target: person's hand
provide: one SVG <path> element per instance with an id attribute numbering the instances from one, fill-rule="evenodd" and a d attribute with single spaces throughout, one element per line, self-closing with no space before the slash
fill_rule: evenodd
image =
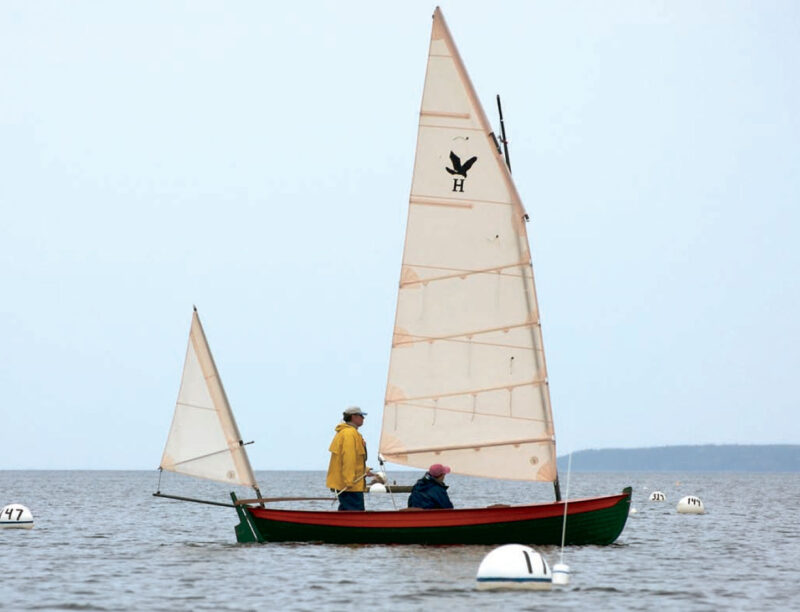
<path id="1" fill-rule="evenodd" d="M 383 473 L 379 472 L 374 472 L 370 469 L 367 473 L 367 476 L 373 478 L 369 483 L 370 485 L 376 483 L 386 484 L 386 480 Z"/>

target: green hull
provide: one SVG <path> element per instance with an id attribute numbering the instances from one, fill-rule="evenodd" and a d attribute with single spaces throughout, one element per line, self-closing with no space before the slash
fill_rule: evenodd
<path id="1" fill-rule="evenodd" d="M 378 544 L 474 544 L 483 545 L 513 543 L 544 545 L 557 545 L 561 543 L 564 512 L 564 503 L 557 503 L 493 508 L 421 511 L 353 512 L 317 512 L 278 510 L 237 506 L 241 522 L 236 529 L 238 542 L 279 542 L 290 541 Z M 568 502 L 565 543 L 573 545 L 605 545 L 613 543 L 623 530 L 629 512 L 631 491 L 628 487 L 621 495 Z"/>

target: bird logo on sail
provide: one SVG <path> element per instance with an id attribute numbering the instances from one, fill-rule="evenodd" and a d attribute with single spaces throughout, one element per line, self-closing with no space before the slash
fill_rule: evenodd
<path id="1" fill-rule="evenodd" d="M 445 169 L 450 175 L 454 175 L 453 192 L 463 192 L 464 182 L 467 176 L 467 173 L 477 160 L 477 156 L 474 156 L 462 163 L 460 157 L 451 150 L 450 155 L 449 155 L 453 168 L 445 167 Z M 457 178 L 458 175 L 464 178 Z"/>

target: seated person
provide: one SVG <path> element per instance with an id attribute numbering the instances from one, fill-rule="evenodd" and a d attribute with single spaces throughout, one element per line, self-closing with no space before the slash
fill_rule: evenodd
<path id="1" fill-rule="evenodd" d="M 452 509 L 453 505 L 447 492 L 448 486 L 444 484 L 445 475 L 451 471 L 450 467 L 439 464 L 430 465 L 428 472 L 420 479 L 414 485 L 408 500 L 408 508 L 434 509 L 441 508 Z"/>

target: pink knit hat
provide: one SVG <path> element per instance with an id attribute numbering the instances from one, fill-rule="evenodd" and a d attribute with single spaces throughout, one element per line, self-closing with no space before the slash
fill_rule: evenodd
<path id="1" fill-rule="evenodd" d="M 446 474 L 450 473 L 451 469 L 449 466 L 445 466 L 441 464 L 434 464 L 429 467 L 428 473 L 434 478 L 438 478 Z"/>

